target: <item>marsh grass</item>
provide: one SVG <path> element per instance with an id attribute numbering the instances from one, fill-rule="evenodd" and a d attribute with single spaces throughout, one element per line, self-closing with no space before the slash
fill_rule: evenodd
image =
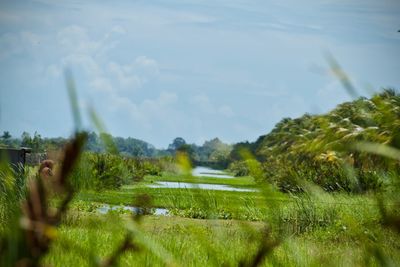
<path id="1" fill-rule="evenodd" d="M 257 250 L 257 243 L 261 238 L 260 232 L 265 225 L 261 222 L 247 222 L 232 220 L 207 220 L 189 219 L 177 217 L 168 217 L 146 216 L 141 223 L 141 231 L 150 238 L 160 243 L 165 250 L 169 251 L 181 266 L 236 266 L 241 259 L 251 259 Z M 378 228 L 365 230 L 344 229 L 335 225 L 289 236 L 268 256 L 268 260 L 261 266 L 364 266 L 366 257 L 365 249 L 378 242 L 394 264 L 399 258 L 396 247 L 397 241 L 393 233 Z M 44 262 L 56 266 L 90 266 L 90 256 L 88 251 L 93 250 L 97 251 L 98 259 L 107 256 L 110 251 L 123 240 L 125 232 L 124 221 L 130 219 L 124 215 L 112 215 L 102 216 L 93 214 L 78 216 L 60 228 L 60 238 L 54 245 L 52 252 L 46 257 Z M 142 244 L 140 253 L 126 254 L 120 258 L 119 266 L 165 266 L 165 262 L 157 256 L 157 252 L 151 251 Z M 368 265 L 372 266 L 380 264 L 372 257 Z M 80 245 L 72 248 L 68 243 Z"/>

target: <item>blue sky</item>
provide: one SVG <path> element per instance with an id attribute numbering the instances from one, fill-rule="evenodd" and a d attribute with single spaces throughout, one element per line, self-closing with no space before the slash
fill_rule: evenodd
<path id="1" fill-rule="evenodd" d="M 86 128 L 92 127 L 87 115 L 88 107 L 94 107 L 112 135 L 139 138 L 160 147 L 166 147 L 174 137 L 181 136 L 189 142 L 201 143 L 216 136 L 229 143 L 254 139 L 268 132 L 282 117 L 297 117 L 306 112 L 323 113 L 349 98 L 337 80 L 329 72 L 324 53 L 328 50 L 344 68 L 362 95 L 369 89 L 377 90 L 383 86 L 400 87 L 400 5 L 400 1 L 338 1 L 327 0 L 315 1 L 121 1 L 42 1 L 0 1 L 0 131 L 8 130 L 16 137 L 24 131 L 37 131 L 44 136 L 67 136 L 71 134 L 73 126 L 63 73 L 66 66 L 73 72 Z"/>

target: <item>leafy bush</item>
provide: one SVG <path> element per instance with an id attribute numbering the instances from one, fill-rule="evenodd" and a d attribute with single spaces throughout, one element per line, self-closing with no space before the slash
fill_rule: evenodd
<path id="1" fill-rule="evenodd" d="M 142 180 L 144 176 L 149 174 L 154 175 L 161 175 L 162 166 L 156 159 L 127 158 L 117 155 L 97 153 L 85 152 L 82 156 L 78 166 L 74 170 L 71 179 L 71 181 L 75 188 L 80 189 L 114 189 L 119 187 L 124 184 L 128 184 L 132 182 Z"/>
<path id="2" fill-rule="evenodd" d="M 229 169 L 228 167 L 229 172 L 233 173 L 233 175 L 237 177 L 242 176 L 247 176 L 251 174 L 251 170 L 252 171 L 250 166 L 254 166 L 255 168 L 260 169 L 261 167 L 261 165 L 257 160 L 253 159 L 247 159 L 245 160 L 233 162 L 229 165 Z"/>
<path id="3" fill-rule="evenodd" d="M 124 173 L 124 168 L 123 161 L 117 156 L 106 154 L 93 154 L 94 156 L 92 157 L 93 175 L 97 178 L 99 182 L 100 188 L 119 188 L 123 183 L 125 177 L 123 177 Z"/>

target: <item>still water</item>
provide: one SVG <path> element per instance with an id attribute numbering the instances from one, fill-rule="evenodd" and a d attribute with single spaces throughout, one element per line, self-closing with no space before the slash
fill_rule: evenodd
<path id="1" fill-rule="evenodd" d="M 229 175 L 222 171 L 209 168 L 210 167 L 196 166 L 192 171 L 192 175 L 198 177 L 207 177 L 226 178 L 234 178 L 233 176 Z"/>
<path id="2" fill-rule="evenodd" d="M 116 206 L 105 204 L 96 210 L 100 213 L 103 214 L 105 214 L 109 212 L 107 211 L 114 210 L 118 210 L 120 209 L 133 212 L 134 213 L 138 214 L 142 213 L 142 208 L 130 206 L 126 206 L 120 205 Z M 155 215 L 162 215 L 167 216 L 168 214 L 168 210 L 164 208 L 153 208 L 152 210 L 152 214 Z"/>
<path id="3" fill-rule="evenodd" d="M 148 187 L 153 188 L 184 188 L 195 189 L 216 190 L 229 191 L 248 192 L 253 192 L 257 191 L 256 189 L 244 188 L 238 188 L 227 185 L 217 184 L 209 184 L 195 183 L 173 182 L 159 181 L 155 183 L 148 186 Z"/>

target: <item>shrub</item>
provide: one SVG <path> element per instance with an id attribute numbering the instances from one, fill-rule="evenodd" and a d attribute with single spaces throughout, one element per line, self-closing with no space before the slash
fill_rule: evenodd
<path id="1" fill-rule="evenodd" d="M 128 184 L 134 182 L 141 181 L 145 175 L 161 175 L 162 165 L 158 160 L 154 159 L 130 158 L 125 158 L 118 155 L 97 153 L 85 152 L 81 157 L 81 159 L 78 165 L 74 170 L 71 178 L 71 182 L 76 189 L 114 189 L 118 188 L 124 184 Z"/>
<path id="2" fill-rule="evenodd" d="M 256 169 L 260 169 L 261 167 L 261 165 L 257 160 L 253 159 L 247 159 L 245 160 L 232 162 L 229 166 L 228 170 L 235 176 L 247 176 L 252 174 L 252 167 Z"/>

